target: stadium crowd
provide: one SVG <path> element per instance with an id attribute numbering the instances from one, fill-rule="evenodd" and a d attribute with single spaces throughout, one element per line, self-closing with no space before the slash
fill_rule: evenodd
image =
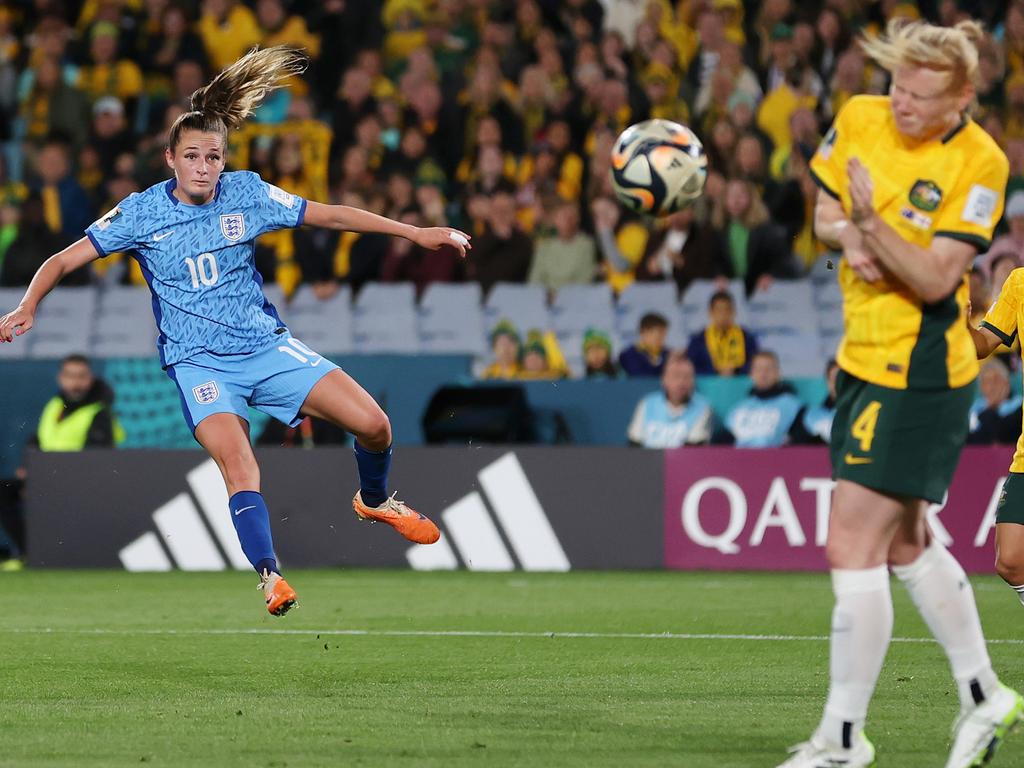
<path id="1" fill-rule="evenodd" d="M 607 283 L 617 295 L 633 281 L 672 281 L 681 295 L 695 279 L 739 280 L 749 296 L 778 279 L 801 279 L 825 252 L 812 233 L 812 210 L 817 189 L 807 164 L 838 109 L 854 94 L 886 92 L 886 73 L 866 62 L 856 37 L 897 15 L 951 24 L 968 15 L 986 22 L 989 32 L 981 51 L 982 84 L 975 117 L 1002 145 L 1012 161 L 1006 234 L 979 263 L 979 295 L 994 296 L 1008 271 L 1024 262 L 1024 4 L 974 1 L 756 0 L 515 0 L 388 0 L 382 4 L 332 0 L 310 3 L 271 0 L 37 0 L 0 6 L 0 286 L 24 286 L 45 257 L 81 236 L 84 227 L 126 195 L 169 177 L 163 154 L 167 128 L 187 108 L 190 93 L 252 46 L 293 45 L 307 50 L 310 68 L 262 105 L 254 122 L 231 136 L 229 167 L 253 169 L 288 192 L 358 206 L 412 223 L 455 226 L 474 233 L 474 250 L 464 262 L 452 248 L 429 254 L 408 241 L 380 236 L 298 230 L 270 233 L 257 240 L 256 262 L 265 282 L 278 284 L 288 297 L 303 283 L 325 300 L 346 283 L 356 292 L 368 281 L 410 281 L 420 291 L 433 281 L 478 281 L 486 292 L 498 282 L 534 282 L 552 293 L 573 283 Z M 629 214 L 613 198 L 608 171 L 610 146 L 622 128 L 651 116 L 686 122 L 702 137 L 711 163 L 705 195 L 696 206 L 656 222 Z M 137 263 L 116 253 L 63 281 L 144 284 Z M 558 359 L 548 329 L 494 328 L 524 337 L 520 351 Z M 615 371 L 607 329 L 595 328 L 585 342 L 599 369 Z M 556 364 L 529 368 L 522 353 L 513 366 L 491 365 L 491 376 L 560 375 Z"/>

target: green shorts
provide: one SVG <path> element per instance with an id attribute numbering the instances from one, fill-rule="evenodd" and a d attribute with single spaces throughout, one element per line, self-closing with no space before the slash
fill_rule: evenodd
<path id="1" fill-rule="evenodd" d="M 968 433 L 968 412 L 974 396 L 972 385 L 950 390 L 903 390 L 889 388 L 866 382 L 841 370 L 837 379 L 836 409 L 830 442 L 833 478 L 848 480 L 888 495 L 941 502 L 949 486 Z"/>
<path id="2" fill-rule="evenodd" d="M 1024 474 L 1011 472 L 1004 483 L 997 507 L 996 523 L 1009 523 L 1024 524 Z"/>

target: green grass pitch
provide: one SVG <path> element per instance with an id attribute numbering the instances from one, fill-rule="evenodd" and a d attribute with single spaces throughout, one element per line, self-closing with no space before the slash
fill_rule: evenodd
<path id="1" fill-rule="evenodd" d="M 0 576 L 5 602 L 0 628 L 0 766 L 418 766 L 662 766 L 740 768 L 777 765 L 789 744 L 805 739 L 818 721 L 826 687 L 831 594 L 827 575 L 635 573 L 493 574 L 290 570 L 301 605 L 283 620 L 267 616 L 250 573 L 135 575 L 119 572 L 28 572 Z M 922 768 L 942 765 L 958 700 L 942 651 L 931 642 L 893 642 L 870 713 L 868 731 L 879 750 L 879 768 Z M 987 634 L 995 667 L 1008 684 L 1024 687 L 1024 612 L 1013 594 L 993 577 L 973 579 Z M 894 582 L 897 638 L 928 636 L 902 588 Z M 1024 732 L 1005 743 L 994 766 L 1024 765 Z"/>

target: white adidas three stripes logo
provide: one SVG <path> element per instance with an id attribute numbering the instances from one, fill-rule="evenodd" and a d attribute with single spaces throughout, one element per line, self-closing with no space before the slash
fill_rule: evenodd
<path id="1" fill-rule="evenodd" d="M 471 492 L 442 511 L 440 517 L 448 536 L 431 545 L 411 547 L 405 555 L 410 566 L 419 570 L 447 570 L 459 568 L 459 557 L 467 569 L 481 571 L 512 571 L 518 566 L 527 571 L 569 571 L 569 562 L 516 455 L 511 451 L 478 472 L 481 491 Z M 229 502 L 220 472 L 213 460 L 208 460 L 185 475 L 192 495 L 184 490 L 151 515 L 159 533 L 147 532 L 120 550 L 120 562 L 128 571 L 168 571 L 176 567 L 188 571 L 218 571 L 229 567 L 245 571 L 251 567 L 241 549 L 230 515 L 226 513 Z"/>

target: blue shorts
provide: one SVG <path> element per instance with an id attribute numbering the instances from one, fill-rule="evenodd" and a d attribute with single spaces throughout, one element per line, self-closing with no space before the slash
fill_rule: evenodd
<path id="1" fill-rule="evenodd" d="M 320 378 L 339 367 L 307 347 L 286 331 L 275 337 L 267 347 L 257 352 L 231 355 L 220 355 L 204 352 L 167 367 L 167 372 L 178 387 L 184 415 L 192 433 L 203 419 L 215 413 L 233 413 L 248 421 L 249 406 L 293 427 L 303 420 L 299 412 L 309 393 Z"/>

